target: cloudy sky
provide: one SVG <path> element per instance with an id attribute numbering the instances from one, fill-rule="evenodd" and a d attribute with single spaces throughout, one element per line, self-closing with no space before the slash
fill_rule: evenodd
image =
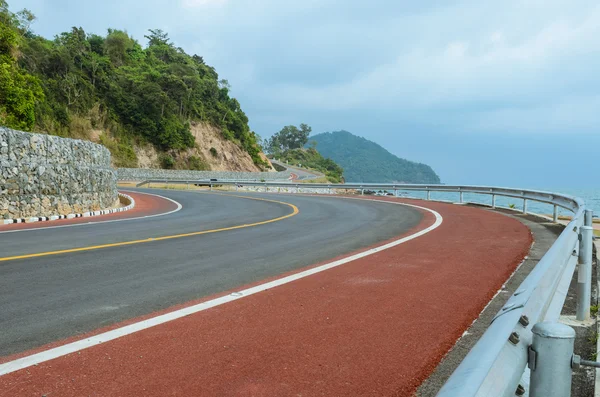
<path id="1" fill-rule="evenodd" d="M 502 1 L 440 0 L 169 0 L 9 0 L 12 9 L 29 8 L 38 18 L 33 31 L 49 38 L 76 25 L 89 32 L 104 33 L 108 27 L 125 29 L 143 44 L 145 30 L 157 27 L 168 32 L 176 45 L 204 57 L 232 86 L 255 131 L 265 138 L 286 125 L 304 122 L 312 126 L 314 133 L 344 129 L 377 142 L 398 156 L 432 165 L 445 183 L 465 183 L 557 188 L 600 186 L 600 3 L 596 0 L 506 0 Z"/>

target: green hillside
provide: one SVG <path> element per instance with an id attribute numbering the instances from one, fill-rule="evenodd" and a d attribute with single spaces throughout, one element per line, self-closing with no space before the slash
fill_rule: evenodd
<path id="1" fill-rule="evenodd" d="M 257 135 L 248 127 L 248 119 L 237 100 L 230 96 L 230 87 L 227 80 L 220 79 L 214 68 L 206 64 L 201 56 L 188 54 L 174 44 L 164 31 L 150 29 L 142 45 L 123 30 L 109 29 L 105 35 L 91 34 L 76 26 L 50 40 L 35 34 L 31 29 L 36 17 L 28 10 L 12 13 L 5 0 L 0 0 L 0 125 L 27 131 L 45 132 L 61 136 L 90 139 L 94 131 L 106 132 L 104 143 L 120 160 L 129 158 L 136 163 L 132 145 L 150 143 L 161 151 L 184 152 L 196 145 L 189 126 L 195 122 L 207 123 L 220 131 L 223 139 L 232 141 L 249 154 L 257 166 L 267 165 L 261 158 Z"/>
<path id="2" fill-rule="evenodd" d="M 344 169 L 344 177 L 347 182 L 384 182 L 393 183 L 397 182 L 412 183 L 440 183 L 440 177 L 427 165 L 406 160 L 395 156 L 379 145 L 364 138 L 356 136 L 346 131 L 328 132 L 310 137 L 309 141 L 317 141 L 317 150 L 324 156 L 332 159 Z"/>

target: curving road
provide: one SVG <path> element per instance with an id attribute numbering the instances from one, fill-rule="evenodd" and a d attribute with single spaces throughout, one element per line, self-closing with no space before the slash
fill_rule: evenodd
<path id="1" fill-rule="evenodd" d="M 160 190 L 148 190 L 181 203 L 181 210 L 168 215 L 122 221 L 10 231 L 0 230 L 0 356 L 7 356 L 119 322 L 297 269 L 366 247 L 404 233 L 419 224 L 424 215 L 414 208 L 368 201 L 349 200 L 324 197 L 204 193 Z M 167 236 L 163 241 L 147 240 Z"/>

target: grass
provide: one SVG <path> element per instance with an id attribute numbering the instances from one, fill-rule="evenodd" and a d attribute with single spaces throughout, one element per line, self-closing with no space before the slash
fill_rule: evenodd
<path id="1" fill-rule="evenodd" d="M 598 237 L 600 237 L 600 230 L 596 229 L 594 231 L 594 235 Z"/>

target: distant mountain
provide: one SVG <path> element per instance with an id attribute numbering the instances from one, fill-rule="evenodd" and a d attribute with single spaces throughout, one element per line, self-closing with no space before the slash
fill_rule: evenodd
<path id="1" fill-rule="evenodd" d="M 364 138 L 356 136 L 346 131 L 337 131 L 318 134 L 310 137 L 307 148 L 312 140 L 317 142 L 317 150 L 325 157 L 331 158 L 344 169 L 344 177 L 347 182 L 355 182 L 422 183 L 440 183 L 440 177 L 427 165 L 406 160 L 395 156 L 379 145 Z"/>

